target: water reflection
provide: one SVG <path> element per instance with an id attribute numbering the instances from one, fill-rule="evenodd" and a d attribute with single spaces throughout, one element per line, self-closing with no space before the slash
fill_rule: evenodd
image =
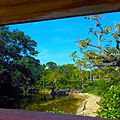
<path id="1" fill-rule="evenodd" d="M 53 100 L 53 96 L 52 98 L 49 94 L 42 94 L 38 93 L 40 94 L 35 94 L 31 95 L 23 96 L 22 97 L 18 102 L 16 108 L 21 109 L 30 110 L 39 111 L 46 112 L 61 113 L 66 114 L 64 113 L 71 114 L 75 114 L 77 110 L 78 106 L 79 107 L 83 100 L 81 97 L 81 99 L 77 99 L 70 96 L 63 96 L 65 97 L 61 96 L 63 97 L 56 96 Z"/>

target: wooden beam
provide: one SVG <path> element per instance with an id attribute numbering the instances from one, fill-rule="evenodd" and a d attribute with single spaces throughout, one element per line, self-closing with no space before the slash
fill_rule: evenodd
<path id="1" fill-rule="evenodd" d="M 43 112 L 39 112 L 29 111 L 21 110 L 5 109 L 0 109 L 0 120 L 110 120 L 108 119 L 103 118 L 87 117 L 81 116 L 67 115 L 48 113 Z"/>
<path id="2" fill-rule="evenodd" d="M 62 18 L 76 16 L 92 14 L 99 13 L 111 12 L 116 11 L 120 11 L 120 0 L 0 0 L 0 25 L 27 22 L 43 20 Z"/>

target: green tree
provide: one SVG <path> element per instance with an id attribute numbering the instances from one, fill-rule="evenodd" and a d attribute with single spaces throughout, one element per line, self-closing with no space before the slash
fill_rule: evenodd
<path id="1" fill-rule="evenodd" d="M 80 71 L 78 68 L 78 67 L 73 64 L 66 64 L 68 65 L 64 65 L 60 66 L 59 70 L 59 74 L 61 74 L 61 79 L 59 81 L 60 85 L 61 84 L 66 88 L 78 88 L 78 90 L 81 86 Z"/>
<path id="2" fill-rule="evenodd" d="M 99 104 L 100 104 L 100 108 L 98 114 L 100 117 L 108 118 L 115 119 L 119 119 L 120 117 L 120 88 L 119 90 L 120 87 L 120 83 L 119 85 L 115 85 L 110 87 L 109 89 L 105 94 L 101 100 Z"/>
<path id="3" fill-rule="evenodd" d="M 81 59 L 87 64 L 89 64 L 94 67 L 95 66 L 120 66 L 120 51 L 119 47 L 120 41 L 119 39 L 120 25 L 119 23 L 115 25 L 103 26 L 101 20 L 101 16 L 97 15 L 93 16 L 88 16 L 84 18 L 88 20 L 89 20 L 95 23 L 95 26 L 89 29 L 89 32 L 91 36 L 91 38 L 87 38 L 84 40 L 82 39 L 78 41 L 78 44 L 80 49 L 83 54 L 83 57 L 81 58 L 77 55 L 76 56 L 77 52 L 74 52 L 74 56 L 72 53 L 72 57 L 77 60 Z M 116 46 L 113 45 L 116 44 Z"/>
<path id="4" fill-rule="evenodd" d="M 89 30 L 90 37 L 85 39 L 82 39 L 78 41 L 78 45 L 82 54 L 81 57 L 78 55 L 78 51 L 73 52 L 72 55 L 71 55 L 76 64 L 80 66 L 81 69 L 87 71 L 87 70 L 90 71 L 92 78 L 93 82 L 91 87 L 90 84 L 85 84 L 85 88 L 83 88 L 83 92 L 88 92 L 96 94 L 102 95 L 103 97 L 100 103 L 100 110 L 99 115 L 102 117 L 115 118 L 119 118 L 120 111 L 119 100 L 120 94 L 118 88 L 119 90 L 120 78 L 119 72 L 120 74 L 120 23 L 118 23 L 114 25 L 110 25 L 104 26 L 103 22 L 102 21 L 102 17 L 98 15 L 93 15 L 95 16 L 88 16 L 84 18 L 94 23 L 95 25 L 91 28 Z M 99 79 L 94 80 L 94 77 Z M 89 83 L 89 80 L 88 82 L 85 83 Z"/>
<path id="5" fill-rule="evenodd" d="M 47 64 L 46 62 L 46 67 L 49 67 L 47 68 L 52 70 L 56 68 L 57 68 L 57 64 L 53 62 L 48 62 Z"/>
<path id="6" fill-rule="evenodd" d="M 2 96 L 18 95 L 19 90 L 14 90 L 23 88 L 21 89 L 27 90 L 29 86 L 30 87 L 32 87 L 34 85 L 36 78 L 36 72 L 39 68 L 39 60 L 36 60 L 35 57 L 38 53 L 39 52 L 35 50 L 37 43 L 28 36 L 23 33 L 22 31 L 16 30 L 10 30 L 9 27 L 1 26 L 0 29 L 0 92 Z"/>

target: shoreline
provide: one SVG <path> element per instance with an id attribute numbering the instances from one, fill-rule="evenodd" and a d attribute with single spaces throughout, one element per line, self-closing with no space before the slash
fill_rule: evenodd
<path id="1" fill-rule="evenodd" d="M 96 117 L 97 116 L 97 112 L 99 108 L 99 105 L 97 103 L 100 101 L 101 97 L 93 94 L 85 93 L 73 93 L 72 96 L 78 99 L 81 98 L 83 98 L 84 99 L 82 103 L 78 108 L 76 114 L 77 115 L 87 116 Z"/>

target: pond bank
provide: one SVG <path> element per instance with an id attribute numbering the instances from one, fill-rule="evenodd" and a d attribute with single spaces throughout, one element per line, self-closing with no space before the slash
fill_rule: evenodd
<path id="1" fill-rule="evenodd" d="M 80 106 L 79 106 L 77 110 L 76 115 L 89 116 L 96 117 L 97 113 L 96 115 L 97 110 L 98 112 L 99 106 L 97 103 L 100 101 L 101 97 L 91 94 L 85 93 L 75 93 L 72 95 L 76 98 L 84 98 L 84 100 Z"/>
<path id="2" fill-rule="evenodd" d="M 96 112 L 99 108 L 99 105 L 96 103 L 99 102 L 101 97 L 91 94 L 85 93 L 81 93 L 78 91 L 69 92 L 68 96 L 62 97 L 57 97 L 57 95 L 55 99 L 53 99 L 48 93 L 48 90 L 47 92 L 45 91 L 47 94 L 41 93 L 32 96 L 32 101 L 29 102 L 27 97 L 26 99 L 26 97 L 21 100 L 22 101 L 18 103 L 23 103 L 19 105 L 18 108 L 19 109 L 31 110 L 45 112 L 49 112 L 61 114 L 70 114 L 86 116 L 90 116 L 94 117 L 96 116 Z"/>
<path id="3" fill-rule="evenodd" d="M 26 103 L 28 102 L 23 103 L 19 108 L 19 109 L 30 110 L 45 112 L 59 113 L 62 114 L 74 114 L 75 116 L 78 107 L 79 107 L 84 100 L 82 97 L 80 98 L 79 99 L 71 96 L 61 97 L 57 97 L 54 99 L 53 100 L 49 94 L 44 94 L 42 95 L 46 95 L 44 96 L 41 95 L 43 94 L 39 94 L 32 97 L 34 98 L 32 102 L 31 100 L 31 103 Z M 42 97 L 44 97 L 44 101 L 43 99 Z"/>

